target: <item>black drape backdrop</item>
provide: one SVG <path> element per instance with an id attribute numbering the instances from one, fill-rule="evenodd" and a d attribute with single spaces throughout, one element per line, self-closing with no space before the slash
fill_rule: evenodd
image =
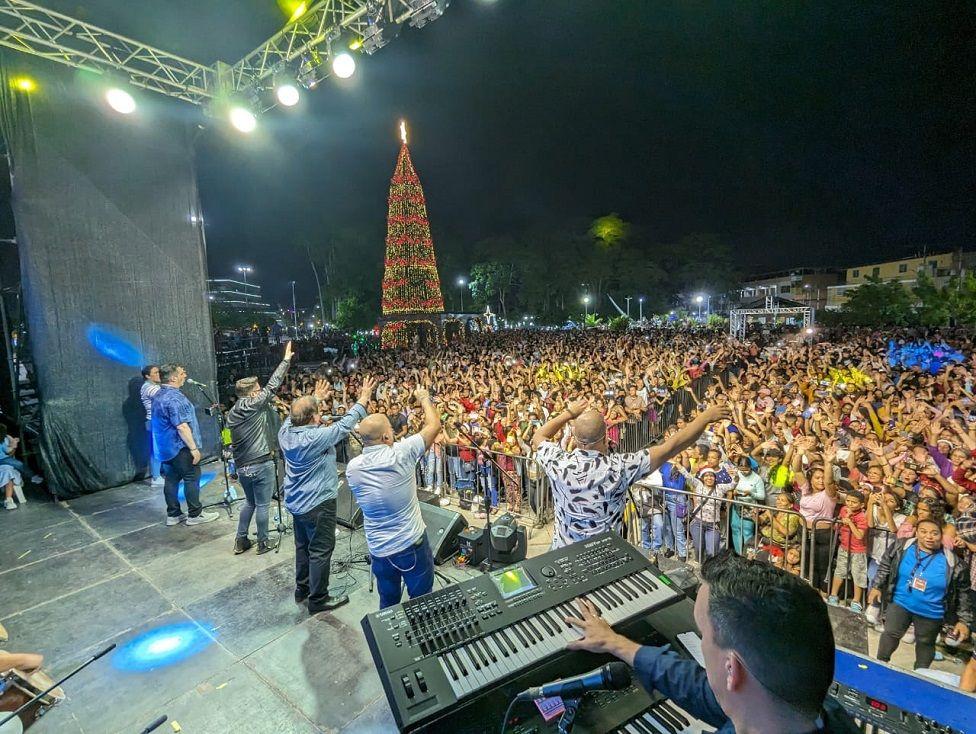
<path id="1" fill-rule="evenodd" d="M 42 457 L 46 478 L 61 498 L 127 483 L 144 472 L 147 455 L 144 416 L 137 398 L 139 363 L 184 362 L 192 377 L 213 386 L 215 377 L 211 326 L 206 297 L 205 249 L 193 163 L 192 136 L 197 128 L 161 106 L 152 114 L 122 116 L 108 110 L 92 76 L 13 52 L 0 51 L 0 122 L 11 165 L 14 210 L 31 349 L 37 372 L 43 419 Z M 206 453 L 215 453 L 219 434 L 210 419 L 199 410 Z M 17 90 L 10 81 L 25 72 L 37 81 L 37 89 L 29 94 Z M 205 403 L 191 387 L 184 390 L 197 405 Z"/>

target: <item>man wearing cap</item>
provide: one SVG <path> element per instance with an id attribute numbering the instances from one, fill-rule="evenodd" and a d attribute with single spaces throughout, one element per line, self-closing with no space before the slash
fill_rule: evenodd
<path id="1" fill-rule="evenodd" d="M 246 497 L 246 503 L 240 512 L 234 553 L 239 554 L 249 550 L 253 545 L 248 536 L 251 519 L 256 515 L 258 555 L 275 549 L 268 539 L 269 511 L 271 499 L 276 487 L 275 457 L 276 447 L 275 435 L 278 427 L 278 417 L 269 403 L 283 381 L 293 356 L 291 341 L 285 347 L 284 357 L 262 390 L 256 377 L 249 377 L 238 380 L 235 385 L 237 401 L 227 415 L 226 424 L 231 434 L 231 446 L 238 476 Z"/>

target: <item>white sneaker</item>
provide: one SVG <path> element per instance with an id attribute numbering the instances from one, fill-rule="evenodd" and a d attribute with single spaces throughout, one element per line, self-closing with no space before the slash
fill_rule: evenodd
<path id="1" fill-rule="evenodd" d="M 6 510 L 14 510 L 18 509 L 17 506 L 12 498 L 6 498 L 5 501 L 4 506 Z"/>
<path id="2" fill-rule="evenodd" d="M 916 637 L 915 631 L 914 624 L 909 626 L 909 627 L 905 635 L 903 636 L 902 641 L 908 644 L 914 644 Z"/>
<path id="3" fill-rule="evenodd" d="M 36 475 L 32 476 L 31 481 L 34 484 L 42 484 L 44 481 L 43 477 L 39 475 L 35 474 Z"/>
<path id="4" fill-rule="evenodd" d="M 161 487 L 165 486 L 165 478 L 161 477 L 153 477 L 150 483 L 152 487 Z"/>
<path id="5" fill-rule="evenodd" d="M 186 525 L 189 526 L 197 525 L 216 521 L 219 517 L 219 513 L 215 512 L 202 512 L 198 517 L 188 517 L 186 520 Z"/>
<path id="6" fill-rule="evenodd" d="M 18 502 L 24 505 L 27 501 L 24 495 L 22 485 L 16 484 L 14 486 L 14 494 L 16 497 Z"/>
<path id="7" fill-rule="evenodd" d="M 177 517 L 173 517 L 167 516 L 166 521 L 166 526 L 174 526 L 179 524 L 187 520 L 188 516 L 184 513 Z"/>
<path id="8" fill-rule="evenodd" d="M 449 497 L 445 496 L 440 498 L 439 503 L 440 507 L 448 507 L 451 503 L 451 501 Z"/>

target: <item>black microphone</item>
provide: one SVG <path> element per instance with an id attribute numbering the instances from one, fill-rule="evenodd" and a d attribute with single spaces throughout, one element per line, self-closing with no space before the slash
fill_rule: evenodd
<path id="1" fill-rule="evenodd" d="M 631 675 L 630 668 L 622 662 L 612 662 L 590 672 L 536 687 L 529 688 L 518 694 L 517 699 L 522 701 L 557 696 L 565 698 L 576 698 L 589 691 L 604 690 L 620 690 L 630 685 L 631 681 Z"/>
<path id="2" fill-rule="evenodd" d="M 160 726 L 167 721 L 168 717 L 164 715 L 158 718 L 141 731 L 140 734 L 148 734 L 156 729 Z"/>

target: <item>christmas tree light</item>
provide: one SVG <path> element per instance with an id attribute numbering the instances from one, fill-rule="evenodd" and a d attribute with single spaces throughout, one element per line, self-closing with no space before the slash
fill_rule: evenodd
<path id="1" fill-rule="evenodd" d="M 442 313 L 444 307 L 423 189 L 411 160 L 407 144 L 405 123 L 401 121 L 400 128 L 402 144 L 391 182 L 388 203 L 388 222 L 385 267 L 382 288 L 382 314 L 387 316 Z M 432 321 L 390 320 L 385 322 L 381 341 L 383 349 L 406 346 L 417 329 Z"/>

